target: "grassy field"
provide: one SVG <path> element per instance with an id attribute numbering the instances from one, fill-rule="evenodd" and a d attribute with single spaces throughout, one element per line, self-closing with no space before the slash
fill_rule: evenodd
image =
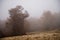
<path id="1" fill-rule="evenodd" d="M 29 35 L 19 36 L 10 37 L 0 38 L 0 40 L 60 40 L 60 33 L 56 32 L 44 32 L 40 33 L 30 34 Z"/>

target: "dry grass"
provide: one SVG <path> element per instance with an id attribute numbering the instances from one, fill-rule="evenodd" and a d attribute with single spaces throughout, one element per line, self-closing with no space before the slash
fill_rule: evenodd
<path id="1" fill-rule="evenodd" d="M 50 32 L 44 32 L 42 33 L 29 35 L 20 36 L 8 37 L 4 38 L 0 38 L 0 40 L 60 40 L 60 33 Z"/>

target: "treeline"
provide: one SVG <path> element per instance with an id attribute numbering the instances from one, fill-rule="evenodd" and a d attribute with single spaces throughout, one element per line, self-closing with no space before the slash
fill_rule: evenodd
<path id="1" fill-rule="evenodd" d="M 9 19 L 8 17 L 6 21 L 0 20 L 0 37 L 5 37 L 12 36 L 21 35 L 25 35 L 27 33 L 25 32 L 38 31 L 45 31 L 56 30 L 56 29 L 60 30 L 60 13 L 53 13 L 50 11 L 45 11 L 42 16 L 38 19 L 32 19 L 34 18 L 29 19 L 25 19 L 30 16 L 29 15 L 27 11 L 25 9 L 25 12 L 23 12 L 24 8 L 21 6 L 16 6 L 16 8 L 13 8 L 9 10 L 9 15 L 10 13 Z M 34 30 L 34 28 L 35 28 L 35 29 Z"/>
<path id="2" fill-rule="evenodd" d="M 45 11 L 40 19 L 40 29 L 44 31 L 55 30 L 60 30 L 60 13 L 53 13 L 50 11 Z"/>
<path id="3" fill-rule="evenodd" d="M 60 30 L 60 13 L 53 12 L 49 11 L 44 11 L 41 17 L 39 18 L 32 18 L 28 19 L 30 25 L 29 28 L 30 26 L 30 31 L 41 31 L 39 32 L 47 31 L 56 30 Z"/>

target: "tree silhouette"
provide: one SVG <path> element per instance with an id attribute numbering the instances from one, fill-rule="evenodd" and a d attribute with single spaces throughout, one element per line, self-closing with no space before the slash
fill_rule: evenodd
<path id="1" fill-rule="evenodd" d="M 42 25 L 43 30 L 50 30 L 51 25 L 52 27 L 53 16 L 51 12 L 49 11 L 45 12 L 44 12 L 40 22 L 41 22 L 41 27 Z"/>
<path id="2" fill-rule="evenodd" d="M 7 36 L 16 35 L 21 35 L 25 34 L 24 25 L 24 19 L 29 16 L 27 11 L 26 10 L 23 14 L 23 9 L 25 9 L 21 6 L 16 6 L 16 8 L 13 8 L 9 10 L 10 17 L 6 23 L 6 29 L 7 33 L 6 31 L 7 35 Z M 7 32 L 7 30 L 8 30 L 8 31 Z"/>

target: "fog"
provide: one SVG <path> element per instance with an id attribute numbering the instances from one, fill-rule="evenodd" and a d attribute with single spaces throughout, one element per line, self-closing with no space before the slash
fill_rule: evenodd
<path id="1" fill-rule="evenodd" d="M 9 36 L 22 35 L 24 35 L 28 32 L 34 32 L 38 31 L 41 32 L 45 31 L 49 31 L 53 30 L 51 31 L 56 30 L 60 30 L 60 0 L 0 0 L 0 37 L 2 37 L 6 36 L 4 37 Z"/>
<path id="2" fill-rule="evenodd" d="M 13 8 L 18 5 L 22 5 L 23 6 L 25 10 L 27 10 L 30 16 L 28 17 L 33 17 L 38 18 L 42 15 L 43 11 L 49 10 L 55 12 L 59 12 L 60 10 L 60 3 L 59 5 L 60 1 L 60 0 L 0 0 L 0 17 L 1 19 L 5 19 L 9 16 L 8 11 L 9 9 Z"/>

